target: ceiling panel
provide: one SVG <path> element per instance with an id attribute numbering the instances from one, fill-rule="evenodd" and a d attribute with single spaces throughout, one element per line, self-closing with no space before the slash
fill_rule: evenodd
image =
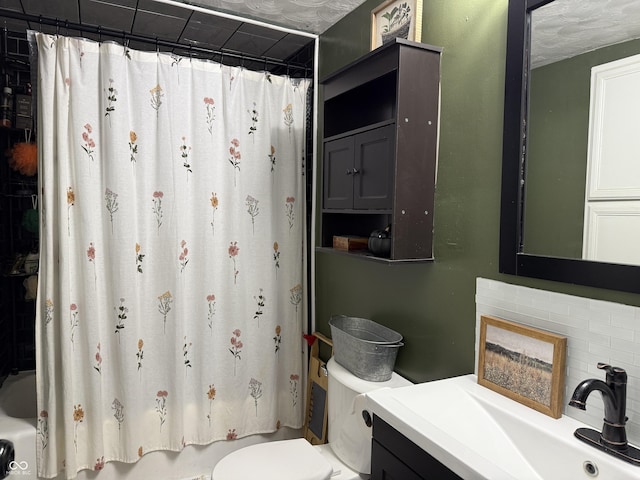
<path id="1" fill-rule="evenodd" d="M 80 0 L 80 5 L 81 23 L 92 25 L 100 25 L 109 28 L 125 31 L 131 31 L 136 10 L 136 0 L 121 0 L 119 5 L 118 3 L 90 0 Z"/>
<path id="2" fill-rule="evenodd" d="M 134 33 L 175 42 L 179 40 L 191 14 L 191 10 L 166 4 L 154 2 L 149 0 L 140 0 L 134 21 L 132 34 Z"/>
<path id="3" fill-rule="evenodd" d="M 22 5 L 25 13 L 32 15 L 41 15 L 47 17 L 51 17 L 72 22 L 78 22 L 80 21 L 77 1 L 61 0 L 54 1 L 32 0 L 21 0 Z"/>
<path id="4" fill-rule="evenodd" d="M 123 43 L 125 33 L 150 38 L 152 42 L 142 42 L 131 39 L 128 44 L 132 49 L 171 51 L 176 54 L 211 59 L 232 65 L 241 65 L 247 68 L 261 70 L 268 66 L 264 59 L 252 61 L 250 57 L 265 57 L 270 60 L 300 64 L 312 72 L 314 34 L 301 32 L 293 22 L 287 25 L 285 19 L 292 9 L 306 11 L 310 9 L 308 2 L 315 3 L 313 11 L 322 6 L 333 11 L 332 2 L 325 0 L 248 0 L 224 0 L 224 8 L 197 7 L 170 0 L 0 0 L 0 8 L 32 16 L 26 20 L 10 18 L 0 12 L 0 20 L 8 30 L 19 32 L 32 29 L 47 33 L 74 36 L 81 36 L 95 40 L 113 40 Z M 64 23 L 85 26 L 86 30 L 66 29 Z M 273 17 L 280 19 L 280 25 L 261 23 Z M 41 16 L 52 21 L 60 21 L 58 26 L 37 20 Z M 260 17 L 260 22 L 249 20 L 246 12 L 248 4 L 251 18 Z M 162 45 L 162 41 L 184 45 L 184 47 Z M 269 63 L 268 67 L 273 73 L 275 68 Z M 283 73 L 281 67 L 277 73 Z M 159 45 L 152 41 L 159 40 Z M 346 0 L 351 2 L 363 0 Z"/>
<path id="5" fill-rule="evenodd" d="M 135 16 L 132 33 L 137 34 L 144 32 L 144 36 L 166 40 L 173 42 L 177 42 L 180 38 L 182 32 L 186 26 L 187 20 L 169 16 L 156 14 L 151 12 L 138 10 Z"/>
<path id="6" fill-rule="evenodd" d="M 308 38 L 290 34 L 286 34 L 288 35 L 273 45 L 267 50 L 264 52 L 264 56 L 284 60 L 292 57 L 299 51 L 309 44 L 309 40 Z"/>
<path id="7" fill-rule="evenodd" d="M 242 32 L 236 32 L 223 47 L 235 52 L 242 52 L 254 56 L 262 56 L 266 50 L 268 50 L 275 42 L 275 40 L 267 39 Z"/>
<path id="8" fill-rule="evenodd" d="M 200 12 L 196 11 L 192 16 L 183 33 L 183 39 L 185 43 L 217 49 L 221 48 L 238 29 L 243 22 L 222 17 L 218 17 Z"/>
<path id="9" fill-rule="evenodd" d="M 261 56 L 278 42 L 286 36 L 286 33 L 279 30 L 268 29 L 262 26 L 243 23 L 233 36 L 225 43 L 224 48 L 238 52 L 243 52 L 252 55 Z"/>

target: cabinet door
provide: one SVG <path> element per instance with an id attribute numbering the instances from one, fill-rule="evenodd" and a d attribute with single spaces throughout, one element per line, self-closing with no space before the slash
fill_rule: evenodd
<path id="1" fill-rule="evenodd" d="M 460 477 L 439 461 L 374 414 L 371 469 L 372 473 L 372 480 L 413 480 L 426 479 L 449 480 L 460 480 Z"/>
<path id="2" fill-rule="evenodd" d="M 323 208 L 328 209 L 349 209 L 353 208 L 353 171 L 354 149 L 354 137 L 345 137 L 324 143 L 323 180 Z"/>
<path id="3" fill-rule="evenodd" d="M 393 172 L 394 162 L 395 124 L 364 132 L 355 136 L 355 152 L 353 176 L 353 209 L 391 209 L 392 205 L 394 178 Z"/>
<path id="4" fill-rule="evenodd" d="M 371 480 L 422 480 L 424 479 L 411 469 L 377 442 L 378 441 L 372 440 L 372 447 Z"/>

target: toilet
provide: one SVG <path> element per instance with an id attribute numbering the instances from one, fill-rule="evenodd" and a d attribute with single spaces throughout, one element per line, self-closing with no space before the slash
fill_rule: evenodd
<path id="1" fill-rule="evenodd" d="M 246 479 L 269 480 L 357 480 L 369 478 L 371 462 L 371 428 L 367 427 L 363 419 L 362 412 L 367 406 L 366 393 L 381 388 L 394 388 L 410 385 L 409 381 L 394 372 L 390 380 L 383 382 L 374 382 L 362 380 L 354 375 L 331 358 L 327 363 L 328 377 L 328 444 L 312 446 L 308 441 L 302 438 L 262 443 L 242 448 L 222 458 L 213 469 L 212 480 L 235 480 Z"/>

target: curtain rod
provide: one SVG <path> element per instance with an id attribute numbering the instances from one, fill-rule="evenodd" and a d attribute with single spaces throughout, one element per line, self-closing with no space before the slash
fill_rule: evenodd
<path id="1" fill-rule="evenodd" d="M 164 40 L 154 37 L 130 33 L 123 30 L 118 30 L 100 26 L 81 24 L 55 18 L 47 17 L 40 15 L 32 15 L 1 8 L 0 9 L 0 17 L 10 18 L 33 23 L 55 26 L 57 29 L 61 28 L 83 32 L 87 32 L 127 40 L 132 40 L 163 47 L 176 48 L 196 53 L 218 55 L 222 58 L 227 57 L 257 62 L 267 64 L 283 67 L 289 69 L 300 70 L 304 71 L 305 78 L 310 68 L 302 64 L 291 62 L 286 62 L 276 59 L 264 56 L 259 57 L 224 49 L 218 50 L 214 50 L 187 44 Z"/>

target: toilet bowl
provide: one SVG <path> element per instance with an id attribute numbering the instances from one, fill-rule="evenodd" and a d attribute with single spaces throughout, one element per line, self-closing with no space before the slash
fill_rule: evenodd
<path id="1" fill-rule="evenodd" d="M 239 480 L 250 479 L 273 480 L 357 480 L 369 478 L 371 454 L 371 428 L 363 422 L 362 411 L 367 409 L 368 403 L 366 393 L 381 388 L 394 388 L 412 384 L 394 372 L 390 380 L 383 382 L 374 382 L 362 380 L 351 373 L 331 358 L 327 364 L 329 385 L 328 390 L 328 444 L 313 446 L 303 438 L 262 443 L 240 449 L 222 458 L 213 469 L 212 480 Z"/>

